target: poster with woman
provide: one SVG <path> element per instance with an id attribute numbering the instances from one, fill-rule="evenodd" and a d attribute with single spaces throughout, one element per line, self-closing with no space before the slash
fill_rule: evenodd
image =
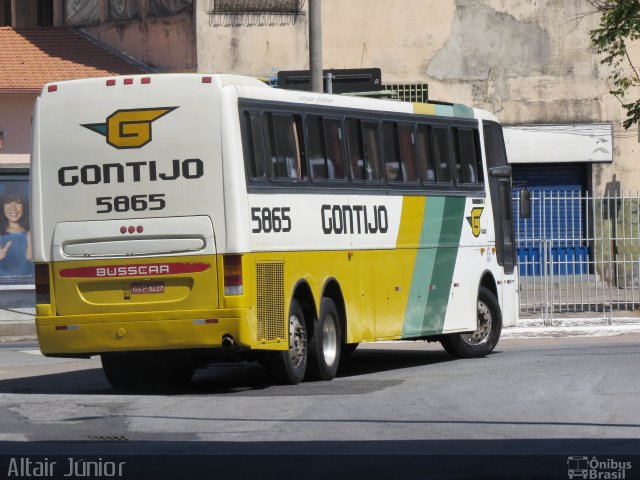
<path id="1" fill-rule="evenodd" d="M 32 262 L 31 245 L 31 235 L 29 221 L 29 209 L 28 180 L 1 180 L 0 185 L 0 205 L 2 209 L 0 216 L 0 285 L 34 285 L 34 266 Z"/>

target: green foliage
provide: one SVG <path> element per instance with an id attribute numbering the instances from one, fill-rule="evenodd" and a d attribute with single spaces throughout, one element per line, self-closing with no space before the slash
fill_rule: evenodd
<path id="1" fill-rule="evenodd" d="M 609 92 L 621 102 L 622 106 L 627 112 L 627 117 L 623 124 L 624 128 L 628 129 L 633 124 L 640 123 L 640 99 L 629 102 L 624 100 L 632 87 L 640 87 L 640 76 L 637 69 L 629 55 L 627 48 L 630 42 L 640 39 L 640 0 L 588 0 L 601 14 L 600 27 L 590 32 L 592 44 L 597 48 L 598 53 L 604 55 L 601 63 L 610 66 L 612 70 L 610 77 L 613 82 L 614 88 Z"/>

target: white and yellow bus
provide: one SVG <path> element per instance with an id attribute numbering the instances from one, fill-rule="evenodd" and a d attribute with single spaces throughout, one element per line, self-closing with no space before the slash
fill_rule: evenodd
<path id="1" fill-rule="evenodd" d="M 227 354 L 263 361 L 277 382 L 294 384 L 306 379 L 329 380 L 335 376 L 340 360 L 360 343 L 387 340 L 439 340 L 448 352 L 459 357 L 481 357 L 494 350 L 503 327 L 516 323 L 517 305 L 510 180 L 501 127 L 491 113 L 453 104 L 424 104 L 273 89 L 253 78 L 232 75 L 164 74 L 76 80 L 45 85 L 34 110 L 31 179 L 32 250 L 36 269 L 36 327 L 41 350 L 46 356 L 75 357 L 101 356 L 105 374 L 114 387 L 127 388 L 188 382 L 196 369 Z"/>

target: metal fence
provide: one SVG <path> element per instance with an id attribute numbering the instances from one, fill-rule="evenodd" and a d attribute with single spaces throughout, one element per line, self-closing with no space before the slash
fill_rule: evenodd
<path id="1" fill-rule="evenodd" d="M 546 324 L 551 324 L 555 314 L 588 313 L 595 317 L 607 318 L 610 323 L 614 312 L 637 311 L 640 306 L 640 195 L 597 196 L 577 191 L 556 191 L 540 189 L 531 191 L 531 217 L 525 220 L 519 217 L 519 198 L 514 196 L 515 233 L 520 279 L 520 314 L 541 316 Z"/>
<path id="2" fill-rule="evenodd" d="M 429 101 L 428 88 L 428 84 L 383 84 L 383 91 L 388 92 L 390 98 L 408 102 L 417 102 L 424 103 Z"/>

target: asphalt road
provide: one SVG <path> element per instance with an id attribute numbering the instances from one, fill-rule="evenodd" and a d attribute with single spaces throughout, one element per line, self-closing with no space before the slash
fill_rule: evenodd
<path id="1" fill-rule="evenodd" d="M 219 478 L 252 476 L 253 468 L 267 479 L 270 472 L 279 477 L 283 465 L 304 470 L 306 479 L 360 475 L 370 468 L 367 478 L 416 478 L 416 470 L 425 478 L 508 478 L 556 478 L 567 478 L 567 458 L 621 459 L 632 463 L 621 478 L 640 478 L 640 333 L 615 337 L 503 340 L 490 357 L 474 360 L 454 360 L 435 343 L 392 343 L 363 345 L 342 365 L 337 378 L 330 382 L 310 382 L 295 386 L 274 386 L 258 363 L 218 364 L 198 372 L 190 389 L 153 395 L 122 394 L 111 389 L 103 375 L 98 360 L 47 359 L 38 353 L 36 344 L 0 344 L 0 478 L 15 455 L 43 457 L 154 455 L 152 464 L 163 468 L 153 478 L 176 478 L 166 459 L 179 471 L 185 467 L 210 469 L 213 461 Z M 610 461 L 599 468 L 606 473 L 618 465 Z M 135 478 L 143 478 L 138 461 Z"/>

